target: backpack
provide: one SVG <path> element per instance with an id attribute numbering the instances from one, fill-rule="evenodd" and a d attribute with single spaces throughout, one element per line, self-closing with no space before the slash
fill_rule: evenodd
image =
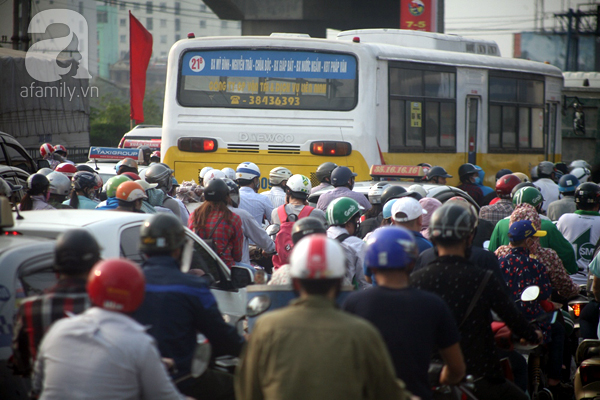
<path id="1" fill-rule="evenodd" d="M 289 258 L 293 247 L 292 234 L 292 228 L 295 220 L 290 221 L 285 209 L 285 204 L 277 208 L 278 215 L 281 222 L 280 229 L 276 236 L 275 241 L 276 250 L 277 254 L 274 255 L 272 259 L 274 270 L 276 270 L 283 265 L 289 263 Z M 315 208 L 307 205 L 303 208 L 297 217 L 297 220 L 308 216 Z"/>

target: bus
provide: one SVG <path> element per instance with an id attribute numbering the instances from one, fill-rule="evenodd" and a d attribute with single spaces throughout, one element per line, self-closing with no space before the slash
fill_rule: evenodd
<path id="1" fill-rule="evenodd" d="M 255 162 L 262 171 L 261 190 L 268 189 L 268 171 L 278 165 L 310 177 L 313 185 L 317 183 L 314 172 L 321 163 L 328 161 L 349 167 L 358 174 L 357 180 L 369 180 L 369 167 L 375 164 L 416 165 L 423 163 L 443 166 L 454 177 L 449 183 L 458 184 L 457 170 L 462 163 L 472 162 L 487 171 L 486 184 L 495 187 L 494 173 L 503 168 L 529 173 L 531 167 L 543 160 L 561 161 L 560 117 L 563 76 L 559 69 L 548 64 L 502 57 L 495 42 L 464 39 L 459 36 L 393 29 L 341 31 L 335 39 L 319 39 L 300 34 L 274 34 L 270 36 L 210 37 L 184 39 L 174 44 L 169 53 L 161 150 L 164 162 L 172 166 L 178 181 L 196 179 L 202 166 L 234 168 L 243 161 Z"/>

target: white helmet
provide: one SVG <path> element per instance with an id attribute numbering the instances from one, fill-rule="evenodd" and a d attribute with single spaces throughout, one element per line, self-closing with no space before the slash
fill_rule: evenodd
<path id="1" fill-rule="evenodd" d="M 578 167 L 573 169 L 570 173 L 571 174 L 578 178 L 580 184 L 583 183 L 587 182 L 591 174 L 591 171 L 586 168 Z"/>
<path id="2" fill-rule="evenodd" d="M 576 168 L 582 168 L 591 169 L 591 165 L 586 161 L 581 159 L 579 160 L 575 160 L 570 163 L 568 167 L 570 171 L 571 171 Z"/>
<path id="3" fill-rule="evenodd" d="M 226 167 L 221 170 L 224 173 L 228 179 L 235 180 L 236 178 L 236 173 L 234 169 L 229 167 Z"/>
<path id="4" fill-rule="evenodd" d="M 302 238 L 293 248 L 290 258 L 290 275 L 292 278 L 307 279 L 338 279 L 344 277 L 346 269 L 345 256 L 344 250 L 336 240 L 327 238 L 325 234 L 315 234 Z"/>
<path id="5" fill-rule="evenodd" d="M 199 178 L 202 180 L 208 171 L 213 170 L 213 168 L 209 166 L 206 166 L 201 169 L 199 174 Z"/>
<path id="6" fill-rule="evenodd" d="M 370 203 L 373 204 L 381 204 L 381 195 L 385 189 L 389 186 L 389 183 L 384 181 L 380 181 L 382 182 L 377 182 L 375 185 L 371 186 L 368 192 L 368 198 Z"/>
<path id="7" fill-rule="evenodd" d="M 48 180 L 50 185 L 48 191 L 50 193 L 65 196 L 69 194 L 71 190 L 71 181 L 64 173 L 54 171 L 46 176 Z"/>
<path id="8" fill-rule="evenodd" d="M 281 183 L 282 181 L 287 180 L 292 176 L 292 172 L 288 169 L 284 167 L 276 167 L 271 170 L 269 174 L 269 180 L 272 186 L 273 185 L 277 185 Z"/>
<path id="9" fill-rule="evenodd" d="M 55 172 L 50 168 L 41 168 L 35 173 L 41 174 L 45 176 L 48 176 L 50 173 Z"/>
<path id="10" fill-rule="evenodd" d="M 295 197 L 306 199 L 310 193 L 312 186 L 310 180 L 306 176 L 299 174 L 295 174 L 288 179 L 286 185 L 287 188 L 296 195 Z"/>
<path id="11" fill-rule="evenodd" d="M 251 162 L 244 162 L 239 164 L 236 170 L 236 179 L 251 180 L 261 175 L 260 170 L 257 165 Z"/>
<path id="12" fill-rule="evenodd" d="M 408 189 L 408 192 L 415 192 L 420 194 L 421 196 L 426 197 L 427 197 L 427 193 L 423 187 L 423 186 L 417 184 L 413 184 L 415 185 L 411 185 Z"/>
<path id="13" fill-rule="evenodd" d="M 226 176 L 224 172 L 220 170 L 216 169 L 210 169 L 204 176 L 203 182 L 203 186 L 206 187 L 211 180 L 216 179 L 221 179 L 226 178 Z"/>

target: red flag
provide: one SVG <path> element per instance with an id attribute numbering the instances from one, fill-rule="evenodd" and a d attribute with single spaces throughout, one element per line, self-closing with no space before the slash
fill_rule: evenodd
<path id="1" fill-rule="evenodd" d="M 130 20 L 130 119 L 135 120 L 136 124 L 144 121 L 143 106 L 146 84 L 146 73 L 152 52 L 153 40 L 151 33 L 129 12 Z"/>

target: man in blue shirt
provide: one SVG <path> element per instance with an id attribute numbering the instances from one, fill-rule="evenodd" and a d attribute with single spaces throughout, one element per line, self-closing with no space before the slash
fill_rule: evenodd
<path id="1" fill-rule="evenodd" d="M 411 197 L 405 197 L 397 200 L 392 207 L 392 220 L 394 221 L 394 225 L 406 228 L 411 231 L 415 238 L 417 245 L 419 254 L 433 246 L 431 242 L 424 237 L 420 232 L 422 228 L 422 216 L 428 212 L 423 209 L 419 201 Z"/>
<path id="2" fill-rule="evenodd" d="M 359 203 L 359 205 L 363 207 L 365 211 L 369 210 L 372 206 L 368 200 L 367 197 L 362 194 L 352 191 L 357 174 L 353 172 L 347 167 L 343 166 L 339 166 L 334 169 L 331 174 L 331 182 L 335 189 L 321 195 L 317 203 L 317 208 L 323 211 L 326 211 L 329 204 L 334 199 L 342 197 L 348 197 L 353 199 Z"/>

